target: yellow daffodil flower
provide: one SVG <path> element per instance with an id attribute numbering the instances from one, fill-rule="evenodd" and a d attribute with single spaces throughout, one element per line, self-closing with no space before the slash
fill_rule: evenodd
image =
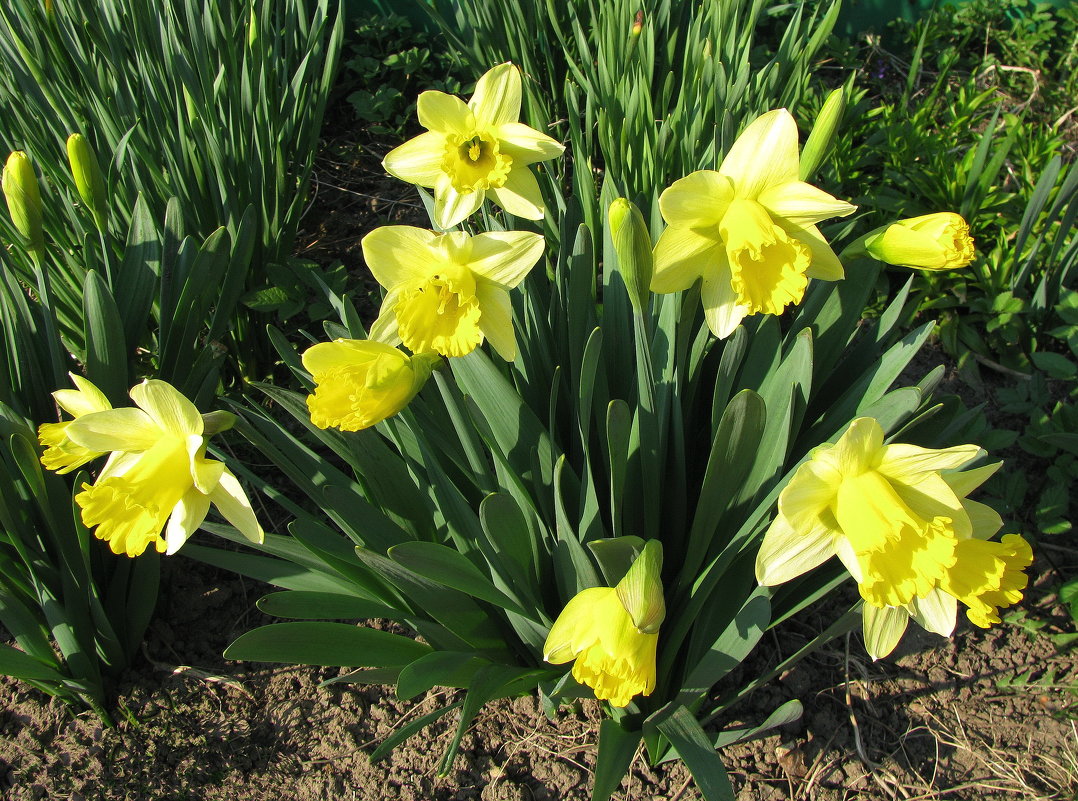
<path id="1" fill-rule="evenodd" d="M 902 220 L 871 233 L 865 237 L 864 249 L 875 258 L 891 265 L 931 270 L 955 269 L 967 266 L 975 256 L 975 248 L 966 221 L 959 215 L 949 211 Z"/>
<path id="2" fill-rule="evenodd" d="M 88 450 L 72 442 L 66 434 L 71 421 L 56 422 L 39 425 L 38 432 L 39 443 L 45 448 L 40 460 L 45 467 L 60 474 L 67 473 L 104 454 Z M 69 374 L 77 389 L 58 390 L 52 393 L 57 405 L 76 419 L 87 414 L 112 409 L 111 405 L 106 396 L 91 382 L 80 375 Z"/>
<path id="3" fill-rule="evenodd" d="M 68 424 L 66 434 L 73 443 L 95 453 L 112 453 L 93 486 L 85 483 L 76 498 L 84 525 L 95 528 L 95 536 L 108 542 L 111 551 L 133 557 L 143 553 L 151 542 L 159 552 L 174 554 L 204 521 L 211 504 L 250 541 L 261 542 L 264 534 L 236 477 L 221 462 L 205 458 L 205 422 L 192 403 L 166 382 L 151 379 L 132 388 L 130 394 L 138 408 L 126 407 L 84 414 Z"/>
<path id="4" fill-rule="evenodd" d="M 674 182 L 660 197 L 660 210 L 668 225 L 656 244 L 652 292 L 667 293 L 684 290 L 702 278 L 701 298 L 709 328 L 720 339 L 730 335 L 745 316 L 756 314 L 780 314 L 787 305 L 801 302 L 809 279 L 838 280 L 844 275 L 840 261 L 815 225 L 824 219 L 851 214 L 855 207 L 799 180 L 798 132 L 792 116 L 784 108 L 766 113 L 749 125 L 734 143 L 718 170 L 701 170 Z"/>
<path id="5" fill-rule="evenodd" d="M 401 342 L 414 353 L 433 351 L 450 358 L 468 354 L 486 338 L 504 360 L 513 361 L 517 352 L 509 291 L 518 285 L 543 255 L 544 238 L 536 233 L 511 231 L 483 233 L 472 237 L 462 231 L 443 234 L 406 226 L 386 226 L 373 231 L 362 239 L 363 255 L 376 280 L 387 290 L 378 318 L 371 330 L 371 339 L 394 345 Z"/>
<path id="6" fill-rule="evenodd" d="M 303 366 L 311 373 L 316 384 L 315 392 L 306 399 L 312 422 L 320 428 L 335 427 L 345 431 L 356 431 L 367 428 L 397 413 L 407 405 L 427 380 L 439 357 L 426 353 L 410 357 L 396 348 L 377 341 L 339 339 L 332 342 L 316 344 L 302 353 Z"/>
<path id="7" fill-rule="evenodd" d="M 858 418 L 834 445 L 821 445 L 797 471 L 778 499 L 778 515 L 763 538 L 756 565 L 757 579 L 766 587 L 789 581 L 837 555 L 858 584 L 865 605 L 863 622 L 867 649 L 874 659 L 887 655 L 896 646 L 910 617 L 929 631 L 950 637 L 955 625 L 958 600 L 968 607 L 967 616 L 975 625 L 986 627 L 999 619 L 995 608 L 1008 606 L 1020 599 L 1027 580 L 1022 570 L 1033 561 L 1029 546 L 1019 535 L 1005 535 L 1000 543 L 987 541 L 1003 524 L 995 510 L 965 497 L 996 471 L 999 463 L 965 471 L 959 469 L 984 454 L 974 444 L 932 450 L 907 444 L 884 444 L 882 427 L 872 418 Z"/>
<path id="8" fill-rule="evenodd" d="M 544 646 L 544 660 L 553 664 L 562 664 L 575 659 L 572 674 L 577 682 L 592 688 L 597 699 L 604 700 L 616 707 L 624 707 L 637 695 L 649 695 L 655 687 L 658 630 L 665 614 L 665 610 L 659 573 L 661 569 L 661 544 L 652 539 L 616 587 L 594 587 L 583 590 L 568 602 L 552 626 Z"/>
<path id="9" fill-rule="evenodd" d="M 423 92 L 418 99 L 418 121 L 428 131 L 392 150 L 382 162 L 388 173 L 404 181 L 435 190 L 435 224 L 443 229 L 454 226 L 478 210 L 487 194 L 511 214 L 533 220 L 543 219 L 545 211 L 539 186 L 528 165 L 559 156 L 565 148 L 553 139 L 519 122 L 521 99 L 521 79 L 519 71 L 514 65 L 507 63 L 493 68 L 480 78 L 470 101 L 466 104 L 457 97 L 436 91 Z"/>

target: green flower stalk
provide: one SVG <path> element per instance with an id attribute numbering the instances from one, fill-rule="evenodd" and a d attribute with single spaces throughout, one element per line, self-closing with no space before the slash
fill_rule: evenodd
<path id="1" fill-rule="evenodd" d="M 11 218 L 16 228 L 26 239 L 28 248 L 35 256 L 39 256 L 44 247 L 44 241 L 42 223 L 42 204 L 37 176 L 28 156 L 22 151 L 14 151 L 9 156 L 4 166 L 2 178 L 2 188 Z"/>
<path id="2" fill-rule="evenodd" d="M 106 225 L 106 212 L 107 196 L 104 178 L 94 151 L 83 135 L 75 133 L 68 138 L 66 146 L 71 170 L 78 193 L 93 215 L 96 227 L 103 231 Z"/>
<path id="3" fill-rule="evenodd" d="M 635 205 L 623 198 L 617 198 L 609 205 L 608 216 L 611 237 L 618 261 L 618 267 L 634 310 L 641 313 L 646 310 L 650 296 L 650 286 L 654 269 L 654 263 L 650 235 L 641 213 Z"/>

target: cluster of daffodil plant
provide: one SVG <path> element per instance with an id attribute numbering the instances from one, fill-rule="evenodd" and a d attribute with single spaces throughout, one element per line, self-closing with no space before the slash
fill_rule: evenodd
<path id="1" fill-rule="evenodd" d="M 236 427 L 312 504 L 299 505 L 270 480 L 241 471 L 294 516 L 286 534 L 267 533 L 257 559 L 192 544 L 185 553 L 275 582 L 283 589 L 259 602 L 266 613 L 293 620 L 244 633 L 225 653 L 230 658 L 348 666 L 340 681 L 394 683 L 401 699 L 441 686 L 464 688 L 465 696 L 404 728 L 375 757 L 455 708 L 462 712 L 441 769 L 446 773 L 477 710 L 490 699 L 538 691 L 550 715 L 562 700 L 591 696 L 604 704 L 593 796 L 605 800 L 617 787 L 642 741 L 652 762 L 682 757 L 707 798 L 732 797 L 716 748 L 797 717 L 801 703 L 793 698 L 752 729 L 703 730 L 750 689 L 800 659 L 761 656 L 767 666 L 749 686 L 723 683 L 768 630 L 853 577 L 862 596 L 827 637 L 862 619 L 868 652 L 878 658 L 892 651 L 910 618 L 939 635 L 953 633 L 959 601 L 974 624 L 987 625 L 1021 596 L 1030 547 L 1014 534 L 994 543 L 1000 517 L 967 496 L 999 466 L 977 464 L 986 454 L 961 440 L 970 417 L 930 401 L 940 370 L 909 387 L 892 387 L 933 326 L 897 330 L 908 285 L 876 321 L 861 320 L 883 262 L 928 270 L 960 268 L 974 247 L 962 220 L 949 212 L 895 223 L 836 247 L 819 225 L 857 210 L 806 181 L 794 117 L 785 109 L 769 110 L 748 123 L 715 168 L 692 171 L 649 199 L 666 227 L 651 231 L 638 207 L 604 182 L 607 218 L 600 238 L 586 226 L 580 204 L 543 195 L 534 173 L 563 151 L 561 143 L 520 121 L 521 74 L 503 63 L 481 76 L 470 102 L 428 91 L 417 102 L 424 133 L 386 155 L 387 171 L 424 189 L 435 230 L 388 225 L 363 238 L 364 259 L 385 295 L 368 333 L 347 297 L 332 296 L 342 321 L 325 326 L 329 338 L 297 354 L 282 335 L 274 340 L 306 392 L 261 383 L 259 389 L 305 428 L 291 431 L 258 402 L 240 407 Z M 840 91 L 809 138 L 816 162 L 843 109 Z M 422 639 L 338 621 L 374 617 L 398 620 Z M 558 247 L 526 228 L 542 216 Z M 585 158 L 583 139 L 572 137 L 570 157 Z M 240 542 L 243 534 L 211 523 L 209 529 Z M 571 189 L 580 196 L 599 189 L 587 182 Z M 105 445 L 67 435 L 82 448 Z"/>

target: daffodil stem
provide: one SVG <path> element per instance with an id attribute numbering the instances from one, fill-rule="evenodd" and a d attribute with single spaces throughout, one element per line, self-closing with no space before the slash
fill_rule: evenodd
<path id="1" fill-rule="evenodd" d="M 63 385 L 65 371 L 60 346 L 60 340 L 53 309 L 51 287 L 48 275 L 39 250 L 35 249 L 31 251 L 40 303 L 43 313 L 43 320 L 54 386 L 59 387 Z"/>
<path id="2" fill-rule="evenodd" d="M 634 310 L 634 327 L 636 350 L 638 389 L 637 419 L 638 453 L 644 516 L 642 537 L 648 538 L 657 537 L 661 510 L 659 500 L 660 467 L 659 427 L 656 413 L 655 378 L 651 355 L 648 322 L 641 310 Z"/>

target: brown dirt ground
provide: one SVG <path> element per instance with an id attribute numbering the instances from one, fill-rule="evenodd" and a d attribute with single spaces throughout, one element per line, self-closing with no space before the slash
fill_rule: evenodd
<path id="1" fill-rule="evenodd" d="M 438 777 L 437 764 L 456 724 L 452 715 L 374 764 L 368 756 L 397 727 L 452 697 L 457 691 L 437 691 L 416 702 L 400 702 L 390 688 L 319 684 L 342 670 L 227 662 L 219 654 L 240 633 L 270 620 L 253 608 L 267 587 L 178 557 L 165 563 L 160 609 L 146 639 L 145 658 L 124 674 L 117 689 L 115 728 L 105 729 L 90 713 L 79 713 L 11 679 L 0 677 L 0 795 L 6 799 L 181 799 L 283 801 L 326 798 L 515 801 L 588 799 L 600 710 L 588 702 L 548 720 L 531 697 L 503 701 L 487 706 L 471 729 L 449 776 Z M 894 656 L 883 662 L 869 662 L 857 637 L 832 643 L 733 709 L 741 718 L 720 723 L 758 723 L 778 704 L 797 697 L 805 706 L 803 719 L 770 736 L 723 751 L 739 801 L 881 799 L 1078 799 L 1078 661 L 1056 644 L 1052 636 L 1074 630 L 1053 589 L 1078 570 L 1078 549 L 1070 538 L 1057 538 L 1040 550 L 1020 619 L 985 632 L 964 624 L 951 642 L 911 630 Z M 422 212 L 409 189 L 381 181 L 377 158 L 386 148 L 360 153 L 345 136 L 328 144 L 319 162 L 312 207 L 299 240 L 300 255 L 323 263 L 339 258 L 359 277 L 361 268 L 358 241 L 363 232 L 385 221 L 422 223 Z M 835 605 L 794 619 L 768 635 L 727 686 L 761 673 L 825 628 L 838 612 Z M 649 767 L 640 754 L 616 798 L 637 801 L 699 798 L 683 765 Z"/>

